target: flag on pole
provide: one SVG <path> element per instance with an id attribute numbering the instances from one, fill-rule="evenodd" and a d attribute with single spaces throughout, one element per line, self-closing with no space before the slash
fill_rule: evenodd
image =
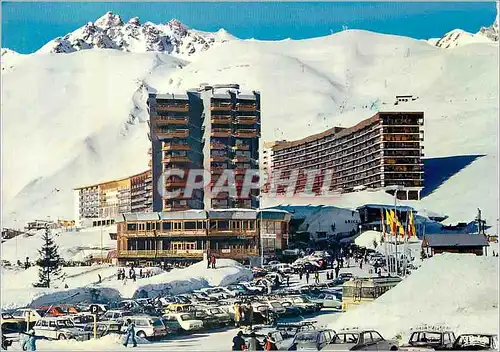
<path id="1" fill-rule="evenodd" d="M 414 220 L 413 212 L 411 210 L 409 214 L 408 229 L 408 238 L 417 236 L 416 235 L 416 230 Z"/>
<path id="2" fill-rule="evenodd" d="M 396 234 L 396 230 L 395 225 L 393 211 L 386 211 L 387 224 L 389 227 L 391 235 L 395 235 Z"/>
<path id="3" fill-rule="evenodd" d="M 383 209 L 382 207 L 380 211 L 381 215 L 381 226 L 383 237 L 382 237 L 384 241 L 386 240 L 385 225 L 384 220 L 384 216 Z"/>

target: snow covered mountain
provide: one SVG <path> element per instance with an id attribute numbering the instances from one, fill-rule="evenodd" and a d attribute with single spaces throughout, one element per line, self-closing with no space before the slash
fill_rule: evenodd
<path id="1" fill-rule="evenodd" d="M 38 50 L 39 53 L 67 53 L 94 48 L 119 50 L 129 52 L 143 52 L 154 51 L 167 53 L 177 57 L 186 59 L 195 57 L 215 45 L 236 39 L 234 37 L 222 29 L 215 33 L 201 32 L 187 27 L 175 18 L 165 25 L 148 22 L 141 24 L 139 18 L 135 17 L 124 23 L 119 15 L 108 12 L 105 15 L 62 37 L 57 38 L 51 41 Z"/>
<path id="2" fill-rule="evenodd" d="M 497 15 L 492 25 L 488 27 L 482 27 L 477 33 L 473 34 L 460 29 L 453 30 L 445 34 L 442 38 L 436 39 L 430 39 L 429 43 L 438 47 L 447 48 L 452 48 L 463 45 L 478 43 L 498 43 L 499 39 L 499 21 L 500 3 L 498 0 L 496 4 L 497 10 Z"/>
<path id="3" fill-rule="evenodd" d="M 145 169 L 148 162 L 147 113 L 146 106 L 147 88 L 168 92 L 195 87 L 202 82 L 220 83 L 237 82 L 245 89 L 259 89 L 262 93 L 263 140 L 294 139 L 322 131 L 335 125 L 349 126 L 371 116 L 377 111 L 394 109 L 394 97 L 398 94 L 412 94 L 420 98 L 398 109 L 425 111 L 425 153 L 428 158 L 444 157 L 446 164 L 469 155 L 475 161 L 452 174 L 415 206 L 448 215 L 450 223 L 472 219 L 479 206 L 490 223 L 496 222 L 498 206 L 497 192 L 498 136 L 491 131 L 498 131 L 498 47 L 485 43 L 457 48 L 451 51 L 436 48 L 423 41 L 363 31 L 349 30 L 325 37 L 298 41 L 290 40 L 276 42 L 232 39 L 223 45 L 215 45 L 191 63 L 163 52 L 125 52 L 121 50 L 83 50 L 63 55 L 40 52 L 29 55 L 4 54 L 12 59 L 11 67 L 2 72 L 3 176 L 2 200 L 4 224 L 22 223 L 33 218 L 69 218 L 73 215 L 72 188 L 132 174 Z M 360 193 L 331 200 L 336 206 L 355 206 L 369 200 Z M 372 194 L 369 201 L 391 201 L 387 194 Z M 436 172 L 444 172 L 450 165 L 441 163 Z M 126 27 L 112 20 L 107 26 Z"/>

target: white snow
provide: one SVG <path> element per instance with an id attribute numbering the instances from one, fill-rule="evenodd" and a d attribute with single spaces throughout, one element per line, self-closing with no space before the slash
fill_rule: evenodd
<path id="1" fill-rule="evenodd" d="M 381 243 L 381 239 L 382 235 L 380 232 L 376 231 L 369 230 L 364 232 L 357 237 L 356 236 L 355 241 L 354 241 L 356 245 L 370 249 L 376 249 Z M 377 246 L 374 245 L 375 241 L 377 244 Z"/>
<path id="2" fill-rule="evenodd" d="M 424 324 L 446 326 L 457 334 L 468 332 L 496 333 L 499 329 L 498 314 L 498 262 L 496 258 L 462 254 L 444 254 L 435 256 L 423 262 L 423 265 L 395 287 L 374 301 L 360 306 L 348 311 L 329 326 L 337 330 L 349 327 L 369 328 L 378 330 L 385 338 L 392 338 L 400 334 L 406 343 L 410 329 L 414 329 Z"/>
<path id="3" fill-rule="evenodd" d="M 434 192 L 412 207 L 447 213 L 449 222 L 467 221 L 475 216 L 477 207 L 481 208 L 488 223 L 495 223 L 498 211 L 498 135 L 490 131 L 498 131 L 498 47 L 480 42 L 445 51 L 418 40 L 362 31 L 349 30 L 321 38 L 273 42 L 232 40 L 206 51 L 190 64 L 165 54 L 149 53 L 138 54 L 109 50 L 87 50 L 63 55 L 29 54 L 3 74 L 2 106 L 4 163 L 2 173 L 5 187 L 3 192 L 4 220 L 7 226 L 15 219 L 22 222 L 38 217 L 72 217 L 72 187 L 127 176 L 147 168 L 149 141 L 147 137 L 146 86 L 161 92 L 172 92 L 197 86 L 202 82 L 239 82 L 243 90 L 259 89 L 262 94 L 262 140 L 297 139 L 336 125 L 347 127 L 373 115 L 377 110 L 397 110 L 425 111 L 425 154 L 427 158 L 484 155 L 442 183 Z M 325 204 L 354 207 L 370 202 L 392 204 L 392 198 L 382 192 L 365 192 L 328 198 L 297 200 L 300 204 Z M 395 95 L 408 92 L 420 98 L 404 105 L 393 106 Z M 265 207 L 279 200 L 264 200 Z M 290 204 L 296 199 L 280 201 Z"/>
<path id="4" fill-rule="evenodd" d="M 216 269 L 206 269 L 206 262 L 201 261 L 184 269 L 172 269 L 171 271 L 158 273 L 149 278 L 138 278 L 135 282 L 129 278 L 125 283 L 116 279 L 117 268 L 109 265 L 97 265 L 89 267 L 63 267 L 64 279 L 56 280 L 53 288 L 36 288 L 31 285 L 38 281 L 38 267 L 32 267 L 27 270 L 16 268 L 2 268 L 2 279 L 5 284 L 2 285 L 1 307 L 5 309 L 10 309 L 30 305 L 37 306 L 61 302 L 70 304 L 85 301 L 90 301 L 92 287 L 100 292 L 100 297 L 107 299 L 134 298 L 146 293 L 150 297 L 171 294 L 175 295 L 210 286 L 224 286 L 235 282 L 252 280 L 252 272 L 235 261 L 227 259 L 218 259 Z M 98 274 L 101 274 L 102 282 L 98 284 Z M 68 288 L 64 290 L 64 284 L 68 284 Z M 137 276 L 140 270 L 136 268 Z"/>

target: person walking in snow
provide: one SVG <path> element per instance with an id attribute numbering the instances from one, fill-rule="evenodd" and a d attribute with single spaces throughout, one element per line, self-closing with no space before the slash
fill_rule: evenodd
<path id="1" fill-rule="evenodd" d="M 211 259 L 212 269 L 216 269 L 216 259 L 214 255 L 213 254 Z"/>
<path id="2" fill-rule="evenodd" d="M 319 284 L 320 282 L 319 277 L 319 273 L 317 270 L 314 275 L 315 277 L 315 284 Z"/>
<path id="3" fill-rule="evenodd" d="M 35 332 L 32 328 L 28 333 L 22 344 L 22 350 L 25 351 L 36 351 L 36 341 L 38 337 L 36 335 L 35 337 Z"/>
<path id="4" fill-rule="evenodd" d="M 100 274 L 98 274 L 98 283 L 100 284 L 102 282 L 102 278 Z"/>
<path id="5" fill-rule="evenodd" d="M 143 272 L 142 268 L 140 268 L 139 275 L 139 276 L 142 280 L 143 276 Z"/>
<path id="6" fill-rule="evenodd" d="M 310 274 L 308 269 L 305 274 L 306 282 L 308 285 L 309 281 Z"/>
<path id="7" fill-rule="evenodd" d="M 234 315 L 235 327 L 239 327 L 240 325 L 240 317 L 241 319 L 240 312 L 240 306 L 238 302 L 237 301 L 234 305 Z"/>
<path id="8" fill-rule="evenodd" d="M 130 339 L 132 340 L 133 346 L 133 347 L 137 347 L 137 342 L 135 336 L 135 324 L 130 320 L 132 319 L 127 319 L 127 328 L 126 333 L 127 333 L 125 341 L 123 345 L 126 347 L 127 347 Z"/>

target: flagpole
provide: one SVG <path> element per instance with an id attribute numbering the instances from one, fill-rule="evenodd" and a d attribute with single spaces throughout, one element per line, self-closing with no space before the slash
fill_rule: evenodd
<path id="1" fill-rule="evenodd" d="M 398 276 L 398 253 L 397 249 L 398 241 L 398 234 L 397 223 L 398 219 L 397 212 L 397 189 L 395 189 L 394 194 L 394 206 L 395 218 L 392 220 L 396 221 L 395 241 L 395 268 L 396 276 Z"/>

